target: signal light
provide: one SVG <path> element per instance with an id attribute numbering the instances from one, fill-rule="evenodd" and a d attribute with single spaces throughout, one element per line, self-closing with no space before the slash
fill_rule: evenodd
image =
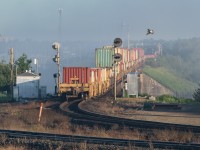
<path id="1" fill-rule="evenodd" d="M 115 38 L 113 43 L 114 45 L 114 47 L 120 47 L 122 44 L 122 40 L 119 38 Z"/>
<path id="2" fill-rule="evenodd" d="M 54 62 L 59 63 L 60 58 L 59 58 L 56 54 L 54 58 L 52 58 Z"/>

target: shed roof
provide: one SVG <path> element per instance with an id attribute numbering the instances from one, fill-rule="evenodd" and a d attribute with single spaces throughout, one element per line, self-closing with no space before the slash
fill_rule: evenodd
<path id="1" fill-rule="evenodd" d="M 16 76 L 39 76 L 37 74 L 30 72 L 27 72 L 23 73 L 19 75 Z"/>

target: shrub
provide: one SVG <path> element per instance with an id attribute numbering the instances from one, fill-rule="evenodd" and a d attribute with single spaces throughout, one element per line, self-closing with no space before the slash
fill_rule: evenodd
<path id="1" fill-rule="evenodd" d="M 198 102 L 200 102 L 200 88 L 199 88 L 197 89 L 196 89 L 193 95 L 194 100 Z M 199 84 L 199 86 L 200 86 L 200 85 Z"/>
<path id="2" fill-rule="evenodd" d="M 158 97 L 155 99 L 159 102 L 166 103 L 188 103 L 195 102 L 191 99 L 178 98 L 170 95 L 162 95 Z"/>

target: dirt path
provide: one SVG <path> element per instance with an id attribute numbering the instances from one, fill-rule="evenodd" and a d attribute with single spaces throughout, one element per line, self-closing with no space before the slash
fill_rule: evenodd
<path id="1" fill-rule="evenodd" d="M 105 100 L 101 99 L 99 100 L 89 100 L 85 102 L 81 105 L 82 108 L 93 112 L 105 114 L 113 116 L 116 116 L 125 118 L 142 120 L 153 121 L 164 122 L 169 123 L 182 124 L 195 125 L 200 126 L 200 104 L 195 104 L 181 105 L 181 109 L 179 110 L 166 110 L 152 111 L 136 110 L 133 106 L 138 104 L 134 103 L 130 103 L 130 107 L 126 106 L 127 107 L 122 107 L 120 103 L 114 104 L 111 103 L 111 100 L 107 99 Z"/>

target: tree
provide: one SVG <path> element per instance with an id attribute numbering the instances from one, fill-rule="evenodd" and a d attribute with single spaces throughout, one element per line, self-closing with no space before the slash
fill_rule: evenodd
<path id="1" fill-rule="evenodd" d="M 11 82 L 10 77 L 10 71 L 9 64 L 5 64 L 2 60 L 2 62 L 0 62 L 0 91 L 9 91 L 10 89 L 9 90 L 10 80 Z"/>
<path id="2" fill-rule="evenodd" d="M 20 74 L 25 72 L 25 71 L 30 69 L 31 67 L 32 60 L 27 58 L 27 55 L 23 53 L 24 54 L 20 57 L 19 57 L 15 63 L 17 66 L 17 73 L 19 73 Z"/>
<path id="3" fill-rule="evenodd" d="M 194 100 L 198 101 L 199 103 L 200 101 L 200 88 L 196 89 L 193 95 Z M 200 87 L 200 84 L 199 85 Z"/>

